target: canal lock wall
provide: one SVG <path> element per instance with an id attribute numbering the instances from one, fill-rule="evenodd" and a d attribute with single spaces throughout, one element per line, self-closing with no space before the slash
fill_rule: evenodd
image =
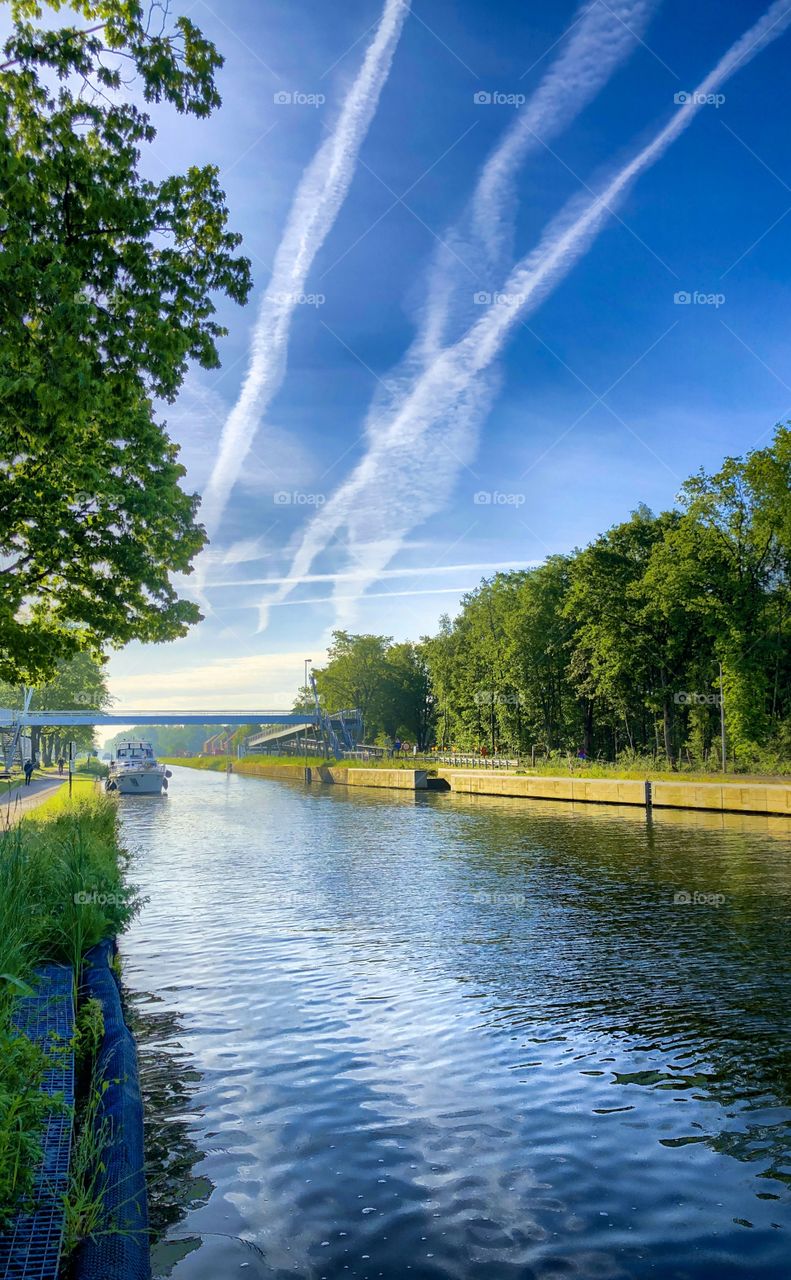
<path id="1" fill-rule="evenodd" d="M 430 777 L 425 769 L 394 769 L 248 763 L 243 759 L 233 763 L 233 771 L 245 775 L 266 777 L 317 784 L 369 787 L 413 791 L 448 789 L 459 794 L 637 807 L 644 809 L 677 809 L 719 813 L 771 815 L 791 818 L 791 783 L 737 782 L 704 782 L 683 780 L 657 781 L 644 779 L 590 778 L 581 775 L 553 777 L 489 770 L 438 768 L 436 778 Z"/>

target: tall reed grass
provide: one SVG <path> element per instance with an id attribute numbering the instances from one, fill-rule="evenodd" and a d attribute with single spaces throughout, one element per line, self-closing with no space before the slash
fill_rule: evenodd
<path id="1" fill-rule="evenodd" d="M 0 833 L 0 1226 L 8 1223 L 16 1210 L 29 1198 L 39 1153 L 39 1132 L 49 1104 L 39 1088 L 46 1062 L 44 1053 L 13 1028 L 14 1002 L 34 988 L 36 966 L 49 960 L 71 965 L 75 974 L 75 996 L 84 952 L 106 936 L 121 932 L 138 908 L 135 890 L 126 881 L 127 856 L 118 843 L 115 805 L 105 796 L 92 796 L 45 820 L 26 819 Z"/>

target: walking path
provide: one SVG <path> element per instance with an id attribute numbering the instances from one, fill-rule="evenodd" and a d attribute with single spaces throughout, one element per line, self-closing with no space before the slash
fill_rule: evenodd
<path id="1" fill-rule="evenodd" d="M 50 796 L 54 790 L 68 781 L 68 776 L 48 775 L 31 780 L 29 787 L 22 782 L 0 797 L 0 822 L 4 825 L 14 823 Z"/>

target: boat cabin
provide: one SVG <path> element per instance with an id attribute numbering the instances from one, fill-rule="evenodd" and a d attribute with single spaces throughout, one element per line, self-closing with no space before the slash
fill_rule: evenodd
<path id="1" fill-rule="evenodd" d="M 115 760 L 141 761 L 154 759 L 154 752 L 151 744 L 147 742 L 137 741 L 131 741 L 119 744 L 115 752 Z"/>

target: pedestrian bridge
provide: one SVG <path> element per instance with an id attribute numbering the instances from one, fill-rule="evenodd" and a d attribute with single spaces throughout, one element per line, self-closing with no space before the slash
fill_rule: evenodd
<path id="1" fill-rule="evenodd" d="M 362 718 L 356 710 L 328 714 L 321 706 L 314 681 L 311 681 L 316 705 L 309 710 L 296 711 L 274 710 L 182 710 L 160 710 L 118 709 L 103 711 L 88 709 L 39 710 L 31 709 L 32 693 L 26 690 L 24 705 L 21 709 L 0 708 L 0 732 L 9 735 L 4 751 L 6 771 L 18 750 L 21 736 L 32 728 L 125 725 L 143 726 L 207 724 L 226 726 L 250 725 L 257 727 L 246 743 L 248 749 L 291 737 L 310 726 L 320 734 L 328 751 L 340 758 L 344 751 L 353 749 L 362 731 Z"/>
<path id="2" fill-rule="evenodd" d="M 0 728 L 63 726 L 198 724 L 243 725 L 287 725 L 298 726 L 315 724 L 318 718 L 316 710 L 297 712 L 263 710 L 155 710 L 120 709 L 111 712 L 92 710 L 15 710 L 0 707 Z"/>
<path id="3" fill-rule="evenodd" d="M 113 725 L 164 725 L 215 724 L 225 726 L 251 725 L 258 727 L 248 740 L 249 744 L 262 745 L 266 740 L 298 732 L 301 727 L 313 726 L 321 735 L 328 749 L 338 758 L 347 750 L 353 749 L 362 733 L 362 716 L 357 709 L 329 713 L 322 707 L 314 673 L 308 678 L 315 705 L 308 710 L 199 710 L 194 709 L 162 710 L 116 709 L 109 711 L 92 709 L 32 710 L 34 690 L 26 687 L 22 709 L 0 708 L 0 731 L 11 735 L 5 750 L 6 770 L 14 758 L 22 733 L 31 728 Z M 275 726 L 267 734 L 265 726 Z"/>

